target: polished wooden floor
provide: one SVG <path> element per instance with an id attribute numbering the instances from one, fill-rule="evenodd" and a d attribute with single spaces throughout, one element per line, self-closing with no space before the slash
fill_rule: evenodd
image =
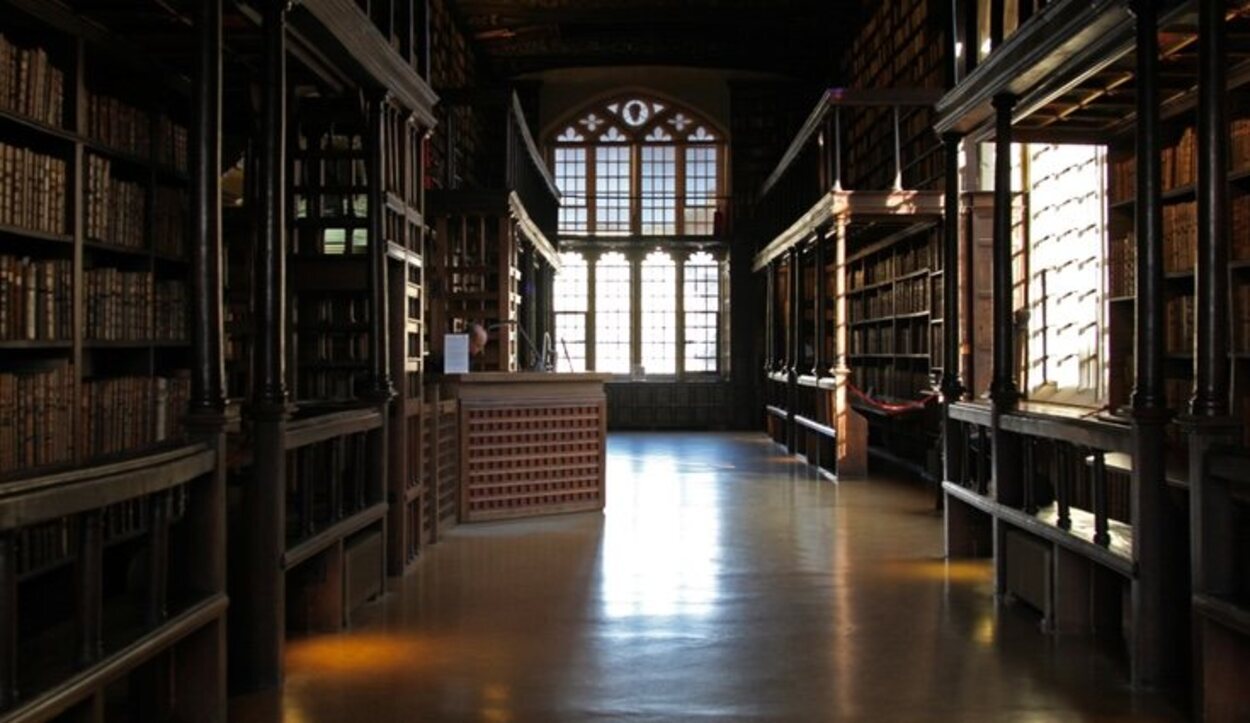
<path id="1" fill-rule="evenodd" d="M 371 606 L 351 633 L 301 639 L 289 645 L 286 689 L 234 701 L 231 719 L 240 723 L 339 721 L 735 721 L 1111 721 L 1180 719 L 1158 699 L 1128 690 L 1124 665 L 1083 639 L 1045 637 L 1028 611 L 993 603 L 987 563 L 943 561 L 940 517 L 932 509 L 932 494 L 915 484 L 879 478 L 836 484 L 817 477 L 758 434 L 617 435 L 610 439 L 607 512 L 456 528 L 382 602 Z"/>

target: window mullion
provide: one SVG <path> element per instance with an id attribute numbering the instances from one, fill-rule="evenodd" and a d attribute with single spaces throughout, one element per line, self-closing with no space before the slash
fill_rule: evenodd
<path id="1" fill-rule="evenodd" d="M 596 171 L 598 159 L 597 147 L 593 145 L 586 145 L 586 151 L 585 200 L 587 217 L 586 232 L 588 236 L 594 236 L 597 232 L 597 175 Z"/>
<path id="2" fill-rule="evenodd" d="M 630 344 L 630 375 L 642 364 L 641 342 L 642 314 L 642 251 L 637 248 L 631 248 L 628 255 L 631 271 L 630 277 L 631 287 L 631 300 L 630 321 L 631 325 Z"/>
<path id="3" fill-rule="evenodd" d="M 675 146 L 674 154 L 676 166 L 674 196 L 674 204 L 676 217 L 674 228 L 677 235 L 685 235 L 685 226 L 684 222 L 686 197 L 686 154 L 687 146 L 679 144 Z"/>
<path id="4" fill-rule="evenodd" d="M 596 350 L 597 339 L 596 318 L 597 305 L 596 292 L 597 267 L 600 254 L 596 251 L 588 250 L 585 254 L 587 265 L 587 297 L 585 335 L 585 367 L 587 371 L 597 371 Z"/>
<path id="5" fill-rule="evenodd" d="M 630 213 L 630 232 L 634 235 L 641 235 L 641 143 L 630 143 L 630 187 L 627 192 L 627 201 Z"/>

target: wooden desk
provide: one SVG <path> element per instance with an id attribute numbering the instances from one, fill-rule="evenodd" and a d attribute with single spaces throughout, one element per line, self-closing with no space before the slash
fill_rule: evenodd
<path id="1" fill-rule="evenodd" d="M 603 383 L 610 375 L 600 374 L 487 372 L 443 377 L 447 391 L 459 400 L 461 465 L 460 522 L 471 522 L 603 509 L 605 498 L 605 474 L 607 409 Z"/>

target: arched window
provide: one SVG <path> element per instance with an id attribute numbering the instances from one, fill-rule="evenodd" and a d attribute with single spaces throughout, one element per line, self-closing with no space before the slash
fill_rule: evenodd
<path id="1" fill-rule="evenodd" d="M 563 195 L 559 226 L 561 236 L 710 236 L 718 232 L 717 220 L 724 196 L 723 164 L 725 139 L 713 125 L 696 114 L 665 101 L 632 95 L 614 98 L 588 108 L 557 128 L 550 139 L 554 177 Z"/>

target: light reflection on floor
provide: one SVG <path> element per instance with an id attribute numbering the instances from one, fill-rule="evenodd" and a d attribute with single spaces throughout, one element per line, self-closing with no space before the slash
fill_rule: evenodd
<path id="1" fill-rule="evenodd" d="M 606 513 L 456 527 L 382 603 L 363 610 L 356 631 L 297 640 L 288 647 L 286 690 L 234 701 L 231 720 L 250 722 L 389 721 L 773 720 L 928 721 L 1180 720 L 1156 699 L 1129 692 L 1122 665 L 1079 639 L 1043 637 L 1034 614 L 994 606 L 988 563 L 941 559 L 942 526 L 927 488 L 880 477 L 835 485 L 756 434 L 630 435 L 613 435 L 608 457 L 609 495 Z"/>

